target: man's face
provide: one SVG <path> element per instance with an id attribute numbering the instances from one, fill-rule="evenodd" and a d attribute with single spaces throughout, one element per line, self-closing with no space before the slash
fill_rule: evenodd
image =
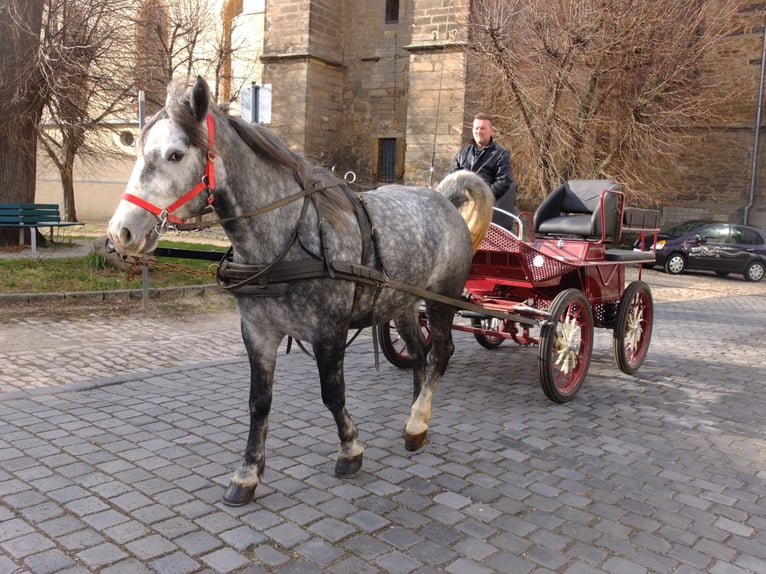
<path id="1" fill-rule="evenodd" d="M 475 119 L 473 123 L 473 137 L 477 147 L 482 148 L 489 144 L 492 137 L 493 129 L 491 122 L 486 119 Z"/>

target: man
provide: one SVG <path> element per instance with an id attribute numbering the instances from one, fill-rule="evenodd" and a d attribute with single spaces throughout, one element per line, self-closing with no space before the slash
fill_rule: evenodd
<path id="1" fill-rule="evenodd" d="M 512 163 L 508 151 L 495 143 L 493 138 L 494 130 L 491 120 L 487 115 L 480 113 L 474 117 L 472 130 L 474 143 L 465 146 L 458 152 L 453 161 L 449 173 L 462 169 L 473 171 L 482 177 L 491 188 L 495 197 L 495 202 L 498 207 L 515 214 L 515 202 L 518 185 L 512 178 Z"/>

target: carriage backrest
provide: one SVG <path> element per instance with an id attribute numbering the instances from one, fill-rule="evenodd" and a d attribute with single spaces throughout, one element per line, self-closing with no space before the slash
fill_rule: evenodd
<path id="1" fill-rule="evenodd" d="M 622 205 L 620 189 L 616 183 L 610 180 L 569 180 L 555 189 L 538 208 L 534 216 L 534 232 L 544 235 L 562 235 L 575 236 L 590 239 L 602 239 L 606 241 L 612 241 L 618 238 L 621 225 L 620 221 Z"/>

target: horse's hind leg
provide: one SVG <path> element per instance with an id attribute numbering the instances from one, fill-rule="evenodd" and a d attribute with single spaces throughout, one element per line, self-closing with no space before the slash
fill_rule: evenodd
<path id="1" fill-rule="evenodd" d="M 414 311 L 398 318 L 395 321 L 398 333 L 406 343 L 408 354 L 412 363 L 413 379 L 413 401 L 416 400 L 421 391 L 426 375 L 426 357 L 427 349 L 420 322 L 420 315 L 419 311 Z"/>
<path id="2" fill-rule="evenodd" d="M 332 414 L 337 426 L 340 443 L 339 453 L 335 469 L 336 476 L 343 478 L 350 478 L 358 474 L 361 469 L 363 460 L 363 447 L 358 441 L 358 430 L 347 411 L 345 405 L 345 383 L 343 370 L 345 349 L 345 339 L 346 331 L 334 336 L 330 335 L 323 341 L 315 342 L 313 346 L 320 377 L 322 400 Z"/>
<path id="3" fill-rule="evenodd" d="M 272 401 L 273 377 L 276 364 L 276 352 L 281 338 L 273 337 L 267 341 L 256 342 L 257 339 L 264 339 L 262 334 L 256 336 L 254 330 L 246 325 L 243 319 L 242 326 L 243 340 L 249 356 L 251 381 L 249 401 L 250 425 L 244 460 L 241 466 L 235 471 L 223 496 L 223 503 L 230 506 L 241 506 L 253 500 L 255 490 L 263 474 L 265 466 L 265 446 L 268 424 L 268 418 Z"/>
<path id="4" fill-rule="evenodd" d="M 433 395 L 454 351 L 454 345 L 452 339 L 452 323 L 454 316 L 454 308 L 443 304 L 431 302 L 428 306 L 428 313 L 432 346 L 428 356 L 428 368 L 424 384 L 418 389 L 417 378 L 415 385 L 415 396 L 410 415 L 405 426 L 405 448 L 410 451 L 415 451 L 422 447 L 425 443 L 431 412 Z"/>

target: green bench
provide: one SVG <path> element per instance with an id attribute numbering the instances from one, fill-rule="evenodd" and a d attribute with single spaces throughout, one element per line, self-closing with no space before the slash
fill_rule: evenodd
<path id="1" fill-rule="evenodd" d="M 74 226 L 82 226 L 86 224 L 79 222 L 67 222 L 61 221 L 60 210 L 58 204 L 14 203 L 0 203 L 0 228 L 19 228 L 19 244 L 24 245 L 24 229 L 31 229 L 31 251 L 35 253 L 37 249 L 36 228 L 50 228 L 50 240 L 53 241 L 53 229 Z"/>

